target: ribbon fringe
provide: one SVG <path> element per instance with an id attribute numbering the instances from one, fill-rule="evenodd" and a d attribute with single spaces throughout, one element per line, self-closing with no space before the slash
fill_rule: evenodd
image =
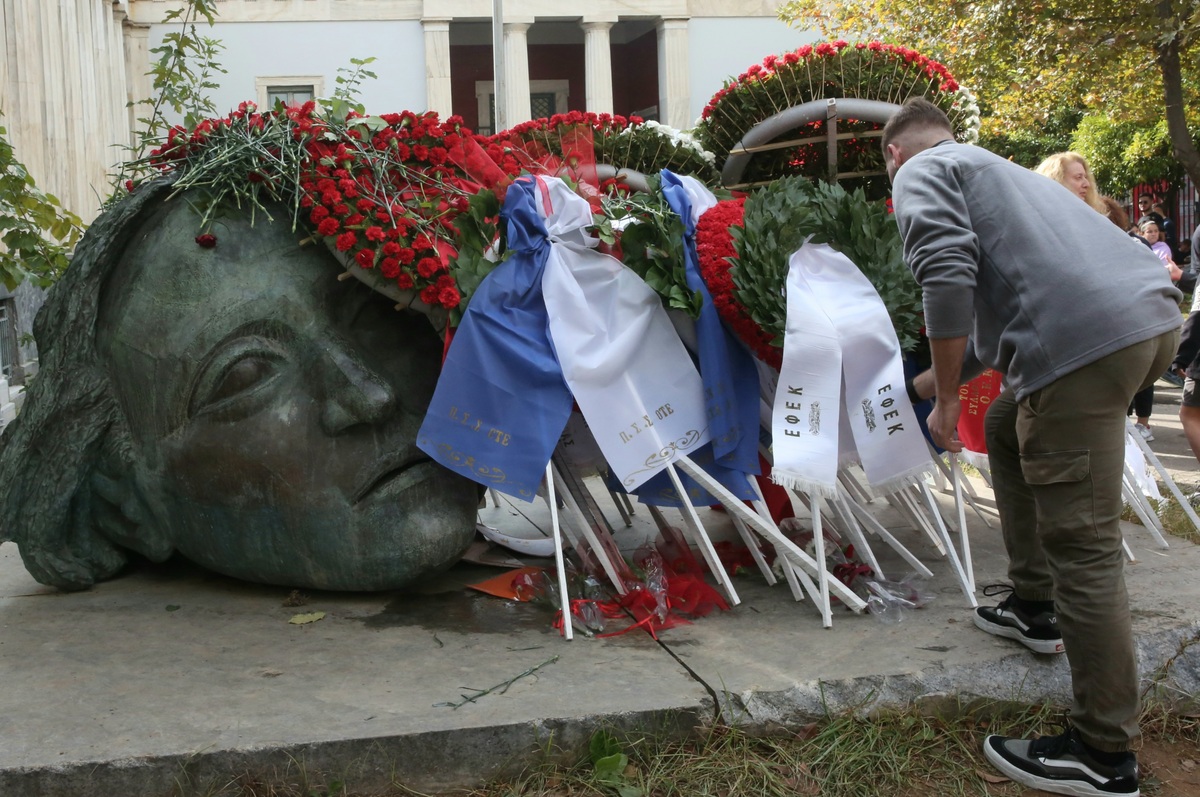
<path id="1" fill-rule="evenodd" d="M 797 473 L 776 468 L 771 471 L 771 478 L 774 483 L 785 488 L 801 492 L 810 496 L 831 499 L 836 498 L 838 492 L 836 484 L 832 485 L 814 481 Z"/>
<path id="2" fill-rule="evenodd" d="M 878 484 L 871 483 L 872 489 L 883 494 L 893 494 L 911 486 L 919 485 L 926 477 L 932 475 L 933 471 L 932 461 L 927 465 L 914 466 L 901 473 L 897 474 Z"/>

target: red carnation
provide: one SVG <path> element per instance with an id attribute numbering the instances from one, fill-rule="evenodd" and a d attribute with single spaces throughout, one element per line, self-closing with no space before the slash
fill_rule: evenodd
<path id="1" fill-rule="evenodd" d="M 331 237 L 337 234 L 340 229 L 340 225 L 336 219 L 330 218 L 326 218 L 318 224 L 318 233 L 325 237 Z"/>
<path id="2" fill-rule="evenodd" d="M 195 242 L 203 248 L 215 248 L 217 241 L 215 235 L 207 233 L 195 236 Z"/>
<path id="3" fill-rule="evenodd" d="M 380 264 L 380 272 L 386 277 L 390 279 L 395 279 L 400 273 L 400 267 L 398 261 L 394 258 L 384 258 Z"/>
<path id="4" fill-rule="evenodd" d="M 336 240 L 336 247 L 339 252 L 346 252 L 357 243 L 357 235 L 351 231 L 347 231 L 338 236 Z"/>
<path id="5" fill-rule="evenodd" d="M 386 236 L 384 230 L 378 226 L 370 226 L 366 228 L 365 233 L 367 239 L 373 242 L 380 242 L 384 240 Z"/>
<path id="6" fill-rule="evenodd" d="M 438 293 L 438 301 L 445 309 L 453 309 L 457 307 L 461 300 L 461 295 L 457 288 L 453 287 L 448 287 L 441 289 Z"/>
<path id="7" fill-rule="evenodd" d="M 420 276 L 427 279 L 431 277 L 441 269 L 441 262 L 435 258 L 425 257 L 418 262 L 417 271 Z"/>
<path id="8" fill-rule="evenodd" d="M 410 274 L 402 272 L 396 278 L 397 286 L 402 290 L 408 290 L 414 288 L 414 282 L 412 277 Z"/>

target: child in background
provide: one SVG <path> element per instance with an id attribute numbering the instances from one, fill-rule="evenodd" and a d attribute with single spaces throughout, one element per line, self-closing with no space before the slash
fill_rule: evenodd
<path id="1" fill-rule="evenodd" d="M 1182 275 L 1182 270 L 1176 265 L 1169 245 L 1165 242 L 1160 222 L 1151 217 L 1145 217 L 1139 221 L 1139 228 L 1142 236 L 1150 244 L 1151 248 L 1163 262 L 1167 269 L 1173 282 L 1178 282 Z"/>

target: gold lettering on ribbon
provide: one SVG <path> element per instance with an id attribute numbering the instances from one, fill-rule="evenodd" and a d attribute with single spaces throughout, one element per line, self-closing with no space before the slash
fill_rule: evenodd
<path id="1" fill-rule="evenodd" d="M 496 485 L 509 483 L 506 474 L 501 468 L 484 465 L 473 456 L 464 454 L 445 443 L 437 443 L 436 446 L 450 463 L 471 473 L 474 480 Z M 517 491 L 520 496 L 530 498 L 534 495 L 534 490 L 521 488 Z M 421 445 L 427 447 L 434 444 L 427 437 L 419 441 Z"/>
<path id="2" fill-rule="evenodd" d="M 483 431 L 489 440 L 507 448 L 514 436 L 509 432 L 505 431 L 494 426 L 488 425 L 485 432 L 483 419 L 473 418 L 470 413 L 462 410 L 455 406 L 451 406 L 448 415 L 449 419 L 458 423 L 469 430 L 477 433 Z"/>
<path id="3" fill-rule="evenodd" d="M 704 430 L 690 430 L 681 438 L 664 446 L 658 452 L 647 457 L 644 463 L 645 467 L 634 471 L 625 477 L 624 483 L 627 487 L 638 481 L 634 478 L 637 474 L 660 469 L 664 463 L 670 462 L 678 454 L 685 453 L 697 444 L 702 437 Z"/>
<path id="4" fill-rule="evenodd" d="M 622 431 L 618 433 L 623 444 L 627 444 L 643 431 L 650 429 L 655 424 L 649 415 L 644 415 L 632 423 L 628 424 L 629 431 Z M 664 409 L 660 407 L 657 413 L 661 413 Z M 666 415 L 659 414 L 658 417 L 662 419 Z M 669 410 L 669 405 L 662 405 Z M 666 413 L 671 414 L 672 410 Z"/>

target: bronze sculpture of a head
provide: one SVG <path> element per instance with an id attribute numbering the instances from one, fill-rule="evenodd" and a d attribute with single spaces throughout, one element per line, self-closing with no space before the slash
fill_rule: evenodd
<path id="1" fill-rule="evenodd" d="M 52 290 L 34 326 L 42 359 L 21 414 L 0 443 L 0 539 L 15 539 L 27 568 L 40 582 L 78 590 L 119 571 L 131 550 L 157 562 L 177 551 L 205 567 L 242 579 L 296 587 L 359 590 L 394 589 L 456 560 L 473 536 L 477 486 L 435 465 L 413 443 L 437 379 L 442 345 L 429 322 L 417 313 L 394 311 L 392 303 L 354 280 L 336 281 L 338 263 L 322 244 L 302 245 L 286 211 L 270 220 L 233 209 L 216 215 L 210 237 L 196 238 L 200 218 L 184 194 L 172 197 L 168 182 L 149 183 L 103 214 L 85 236 L 67 273 Z"/>

